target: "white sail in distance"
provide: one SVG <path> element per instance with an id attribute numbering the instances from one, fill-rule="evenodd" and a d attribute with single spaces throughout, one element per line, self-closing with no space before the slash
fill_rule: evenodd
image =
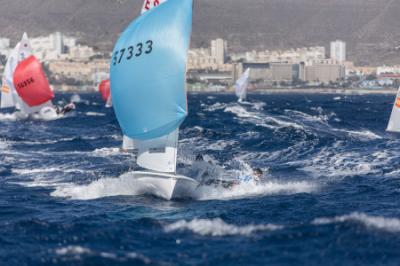
<path id="1" fill-rule="evenodd" d="M 4 108 L 17 107 L 18 99 L 19 98 L 16 92 L 13 82 L 13 74 L 18 63 L 18 55 L 19 43 L 18 43 L 15 48 L 11 51 L 7 60 L 3 74 L 2 80 L 1 95 L 1 108 Z"/>
<path id="2" fill-rule="evenodd" d="M 236 94 L 238 98 L 239 102 L 241 102 L 246 99 L 247 95 L 247 90 L 249 83 L 250 69 L 248 68 L 236 82 L 235 85 Z"/>
<path id="3" fill-rule="evenodd" d="M 399 89 L 396 96 L 395 102 L 393 106 L 392 112 L 390 118 L 387 129 L 387 131 L 392 132 L 400 132 L 400 87 Z"/>

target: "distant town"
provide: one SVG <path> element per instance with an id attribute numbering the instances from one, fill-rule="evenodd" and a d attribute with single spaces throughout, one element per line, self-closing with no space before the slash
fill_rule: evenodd
<path id="1" fill-rule="evenodd" d="M 211 41 L 209 47 L 198 48 L 189 50 L 187 82 L 189 91 L 211 91 L 220 92 L 232 90 L 234 84 L 237 79 L 246 69 L 250 69 L 250 75 L 251 89 L 261 91 L 269 89 L 317 88 L 382 90 L 400 87 L 400 66 L 385 66 L 373 67 L 357 66 L 346 58 L 346 43 L 339 40 L 331 41 L 329 52 L 323 46 L 294 48 L 289 50 L 259 51 L 249 51 L 241 53 L 230 53 L 227 41 L 219 38 Z M 59 32 L 56 32 L 47 36 L 31 38 L 31 44 L 34 50 L 35 56 L 43 62 L 50 82 L 56 91 L 94 91 L 102 80 L 108 78 L 109 72 L 110 52 L 99 51 L 92 47 L 78 43 L 77 38 L 67 36 Z M 10 38 L 0 38 L 0 77 L 9 53 L 13 49 Z"/>

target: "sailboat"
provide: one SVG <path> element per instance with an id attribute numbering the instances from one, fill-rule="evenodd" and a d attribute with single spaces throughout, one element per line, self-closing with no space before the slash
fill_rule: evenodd
<path id="1" fill-rule="evenodd" d="M 135 140 L 125 135 L 123 135 L 122 150 L 125 151 L 130 152 L 137 151 L 137 148 L 135 144 Z M 143 14 L 152 9 L 159 6 L 160 5 L 167 1 L 168 0 L 145 0 L 141 11 L 141 14 Z"/>
<path id="2" fill-rule="evenodd" d="M 395 102 L 393 106 L 392 112 L 390 118 L 387 129 L 388 132 L 400 132 L 400 87 L 397 93 Z"/>
<path id="3" fill-rule="evenodd" d="M 250 69 L 248 68 L 236 82 L 235 85 L 236 94 L 239 102 L 243 102 L 247 97 L 247 91 L 249 83 Z"/>
<path id="4" fill-rule="evenodd" d="M 169 200 L 182 197 L 190 197 L 198 185 L 198 182 L 191 178 L 176 174 L 177 155 L 179 128 L 188 115 L 186 88 L 186 65 L 191 33 L 193 0 L 169 0 L 160 5 L 146 12 L 132 22 L 120 36 L 114 48 L 110 69 L 111 92 L 116 115 L 124 135 L 133 139 L 138 150 L 137 164 L 145 170 L 131 172 L 133 178 L 144 184 L 149 188 L 147 193 Z"/>
<path id="5" fill-rule="evenodd" d="M 22 38 L 11 53 L 9 57 L 4 71 L 3 80 L 2 91 L 1 108 L 5 108 L 14 107 L 18 110 L 17 115 L 20 118 L 27 118 L 31 115 L 35 115 L 42 119 L 49 120 L 57 118 L 58 116 L 54 107 L 51 101 L 54 97 L 54 93 L 51 89 L 40 62 L 33 55 L 33 51 L 26 33 L 24 33 Z"/>
<path id="6" fill-rule="evenodd" d="M 106 103 L 106 107 L 108 108 L 112 107 L 112 100 L 110 88 L 110 80 L 108 79 L 104 80 L 99 84 L 99 91 L 102 97 L 102 98 Z"/>

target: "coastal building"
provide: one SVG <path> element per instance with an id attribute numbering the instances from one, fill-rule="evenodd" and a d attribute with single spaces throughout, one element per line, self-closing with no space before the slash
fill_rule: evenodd
<path id="1" fill-rule="evenodd" d="M 303 76 L 300 78 L 303 80 L 310 83 L 324 83 L 337 82 L 341 81 L 345 79 L 345 66 L 334 61 L 330 60 L 323 60 L 325 61 L 314 62 L 308 65 L 303 65 L 304 69 Z"/>
<path id="2" fill-rule="evenodd" d="M 75 61 L 63 60 L 53 61 L 49 62 L 48 67 L 50 71 L 56 79 L 60 79 L 65 78 L 73 79 L 88 83 L 97 83 L 101 80 L 108 77 L 109 69 L 109 60 L 105 59 L 96 59 L 98 60 L 86 61 Z"/>
<path id="3" fill-rule="evenodd" d="M 211 48 L 210 46 L 211 52 L 211 57 L 215 59 L 217 64 L 222 65 L 225 63 L 226 59 L 227 42 L 224 40 L 220 38 L 211 41 Z"/>
<path id="4" fill-rule="evenodd" d="M 0 49 L 5 49 L 10 47 L 10 39 L 6 38 L 0 38 Z"/>
<path id="5" fill-rule="evenodd" d="M 396 65 L 392 66 L 383 66 L 377 67 L 376 72 L 377 75 L 388 74 L 400 74 L 400 66 Z"/>
<path id="6" fill-rule="evenodd" d="M 330 57 L 331 59 L 341 63 L 346 61 L 346 43 L 342 41 L 338 40 L 330 43 Z"/>
<path id="7" fill-rule="evenodd" d="M 274 62 L 298 64 L 304 62 L 319 60 L 324 60 L 326 57 L 325 47 L 315 46 L 317 47 L 308 47 L 286 50 L 282 50 L 270 51 L 268 50 L 256 52 L 255 50 L 244 53 L 231 54 L 231 59 L 234 61 L 257 62 L 258 63 L 267 63 Z"/>
<path id="8" fill-rule="evenodd" d="M 56 32 L 47 36 L 43 36 L 30 39 L 31 44 L 35 54 L 40 60 L 45 61 L 70 60 L 86 60 L 95 54 L 93 48 L 88 46 L 82 45 L 77 45 L 77 41 L 76 38 L 68 37 L 59 32 Z"/>
<path id="9" fill-rule="evenodd" d="M 232 71 L 232 64 L 226 64 L 226 50 L 227 44 L 225 40 L 219 39 L 216 40 L 211 40 L 209 48 L 205 48 L 191 49 L 188 54 L 188 64 L 187 66 L 188 70 L 196 70 L 217 71 L 224 72 L 228 71 Z"/>
<path id="10" fill-rule="evenodd" d="M 70 47 L 69 50 L 69 56 L 68 58 L 75 60 L 87 60 L 91 57 L 95 55 L 95 53 L 92 47 L 86 46 L 76 45 L 78 46 Z"/>
<path id="11" fill-rule="evenodd" d="M 250 69 L 250 81 L 257 81 L 265 83 L 282 82 L 286 82 L 290 83 L 299 78 L 301 67 L 300 69 L 300 64 L 282 63 L 266 63 L 248 62 L 243 63 L 238 63 L 234 65 L 232 73 L 232 80 L 234 81 L 238 79 L 246 69 Z"/>
<path id="12" fill-rule="evenodd" d="M 280 82 L 284 81 L 286 82 L 290 82 L 290 83 L 294 80 L 299 78 L 300 66 L 299 64 L 283 63 L 271 63 L 270 66 L 271 77 L 271 81 Z"/>
<path id="13" fill-rule="evenodd" d="M 8 56 L 10 49 L 10 39 L 6 38 L 0 38 L 0 55 L 3 55 Z"/>

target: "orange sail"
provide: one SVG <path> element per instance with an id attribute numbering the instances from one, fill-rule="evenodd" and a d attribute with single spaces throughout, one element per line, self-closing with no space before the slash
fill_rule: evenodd
<path id="1" fill-rule="evenodd" d="M 41 105 L 54 98 L 54 93 L 50 88 L 49 83 L 42 68 L 41 63 L 33 56 L 29 56 L 28 58 L 20 62 L 17 67 L 14 73 L 13 77 L 13 81 L 16 88 L 18 94 L 23 100 L 26 103 L 31 107 Z"/>
<path id="2" fill-rule="evenodd" d="M 110 80 L 108 79 L 102 81 L 99 86 L 99 92 L 101 93 L 102 99 L 106 102 L 107 102 L 110 96 Z"/>

